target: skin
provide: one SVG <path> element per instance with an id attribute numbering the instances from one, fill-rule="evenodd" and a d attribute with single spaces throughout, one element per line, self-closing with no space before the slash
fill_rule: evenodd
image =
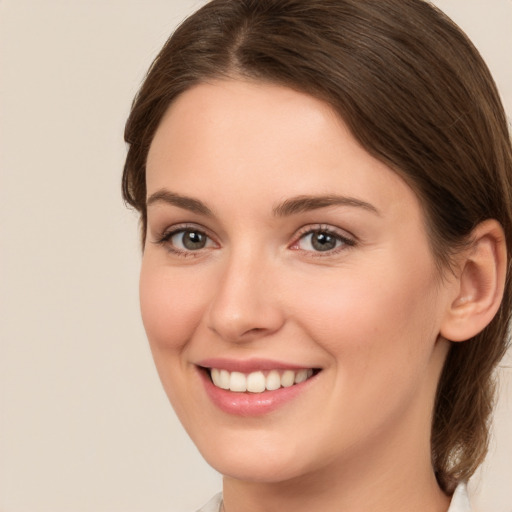
<path id="1" fill-rule="evenodd" d="M 460 280 L 450 275 L 440 279 L 429 245 L 420 204 L 415 194 L 397 174 L 366 153 L 326 103 L 284 87 L 236 80 L 200 84 L 182 94 L 169 108 L 155 135 L 147 161 L 148 225 L 140 282 L 142 316 L 159 375 L 168 396 L 184 426 L 207 461 L 223 475 L 226 512 L 287 511 L 446 511 L 450 501 L 437 486 L 430 461 L 430 425 L 436 387 L 449 344 L 439 335 L 460 290 Z M 217 408 L 207 396 L 196 364 L 212 356 L 233 359 L 266 358 L 322 370 L 297 397 L 271 413 L 256 417 L 233 416 Z M 340 204 L 282 215 L 273 213 L 275 206 L 300 195 L 351 197 L 372 206 Z M 185 227 L 208 234 L 208 243 L 199 250 L 186 250 L 179 234 L 161 243 L 164 234 Z M 337 243 L 335 250 L 320 252 L 311 247 L 309 231 L 326 229 L 350 241 Z M 190 203 L 173 204 L 162 199 L 164 191 L 195 199 L 210 210 L 190 209 Z"/>

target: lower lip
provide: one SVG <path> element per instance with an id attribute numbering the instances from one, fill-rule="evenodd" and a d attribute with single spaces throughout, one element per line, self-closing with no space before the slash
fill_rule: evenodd
<path id="1" fill-rule="evenodd" d="M 207 372 L 203 370 L 199 370 L 208 396 L 217 407 L 226 413 L 239 416 L 259 416 L 270 413 L 283 406 L 291 401 L 307 389 L 315 378 L 314 376 L 301 383 L 271 391 L 265 391 L 260 393 L 240 392 L 234 392 L 216 387 L 212 382 Z"/>

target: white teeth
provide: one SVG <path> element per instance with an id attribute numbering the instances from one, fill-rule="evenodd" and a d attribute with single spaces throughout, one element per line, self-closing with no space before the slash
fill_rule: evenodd
<path id="1" fill-rule="evenodd" d="M 246 376 L 242 373 L 238 372 L 232 372 L 230 376 L 229 387 L 230 390 L 236 392 L 245 392 L 247 389 L 247 380 Z"/>
<path id="2" fill-rule="evenodd" d="M 264 374 L 259 371 L 255 372 L 249 374 L 247 378 L 247 391 L 255 393 L 260 393 L 266 389 L 266 380 Z"/>
<path id="3" fill-rule="evenodd" d="M 228 390 L 230 385 L 230 375 L 228 371 L 226 370 L 220 370 L 219 381 L 219 387 L 223 389 Z"/>
<path id="4" fill-rule="evenodd" d="M 281 386 L 281 378 L 278 371 L 276 370 L 271 370 L 267 376 L 266 381 L 266 389 L 271 391 L 274 390 L 279 389 Z"/>
<path id="5" fill-rule="evenodd" d="M 297 384 L 302 382 L 306 380 L 307 378 L 307 370 L 305 369 L 301 370 L 299 370 L 295 375 L 295 377 L 294 382 Z"/>
<path id="6" fill-rule="evenodd" d="M 293 385 L 295 381 L 295 372 L 291 370 L 286 370 L 283 374 L 281 378 L 281 385 L 284 387 L 289 387 Z"/>
<path id="7" fill-rule="evenodd" d="M 210 373 L 212 381 L 217 387 L 221 387 L 220 384 L 220 370 L 215 368 L 212 368 Z"/>
<path id="8" fill-rule="evenodd" d="M 261 371 L 252 372 L 246 375 L 240 372 L 230 372 L 224 369 L 211 368 L 210 373 L 213 384 L 217 387 L 234 392 L 243 392 L 260 393 L 266 390 L 271 391 L 279 389 L 281 387 L 289 387 L 293 385 L 302 383 L 313 375 L 313 369 L 287 370 L 284 371 L 272 370 L 266 375 Z"/>
<path id="9" fill-rule="evenodd" d="M 211 377 L 214 384 L 218 387 L 224 389 L 229 389 L 230 375 L 226 370 L 221 370 L 213 368 L 211 371 Z"/>

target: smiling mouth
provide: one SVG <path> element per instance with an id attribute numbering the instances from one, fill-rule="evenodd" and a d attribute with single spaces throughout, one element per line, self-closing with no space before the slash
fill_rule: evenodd
<path id="1" fill-rule="evenodd" d="M 278 370 L 262 371 L 256 371 L 249 373 L 244 373 L 235 371 L 231 372 L 225 369 L 211 368 L 205 368 L 210 377 L 211 381 L 215 387 L 226 390 L 239 393 L 249 392 L 250 393 L 262 393 L 268 391 L 274 391 L 283 388 L 287 388 L 303 382 L 309 379 L 318 373 L 319 369 Z"/>

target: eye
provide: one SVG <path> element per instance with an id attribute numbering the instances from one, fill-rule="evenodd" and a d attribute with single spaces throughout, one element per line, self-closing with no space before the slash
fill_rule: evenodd
<path id="1" fill-rule="evenodd" d="M 181 230 L 173 233 L 168 239 L 172 246 L 179 250 L 192 251 L 199 250 L 207 247 L 209 241 L 211 242 L 207 236 L 203 233 L 199 231 L 195 230 Z"/>
<path id="2" fill-rule="evenodd" d="M 296 249 L 313 252 L 336 252 L 337 249 L 341 249 L 346 246 L 355 246 L 355 241 L 331 230 L 332 229 L 320 228 L 317 229 L 310 229 L 302 235 L 292 247 L 292 249 Z"/>
<path id="3" fill-rule="evenodd" d="M 170 229 L 160 236 L 155 242 L 160 245 L 165 246 L 170 252 L 184 256 L 212 247 L 216 247 L 215 242 L 205 233 L 201 230 L 194 227 L 180 227 L 176 226 L 174 229 Z"/>
<path id="4" fill-rule="evenodd" d="M 180 251 L 197 251 L 213 245 L 213 242 L 202 232 L 195 229 L 181 229 L 178 231 L 174 231 L 168 239 L 168 242 L 176 249 Z"/>

